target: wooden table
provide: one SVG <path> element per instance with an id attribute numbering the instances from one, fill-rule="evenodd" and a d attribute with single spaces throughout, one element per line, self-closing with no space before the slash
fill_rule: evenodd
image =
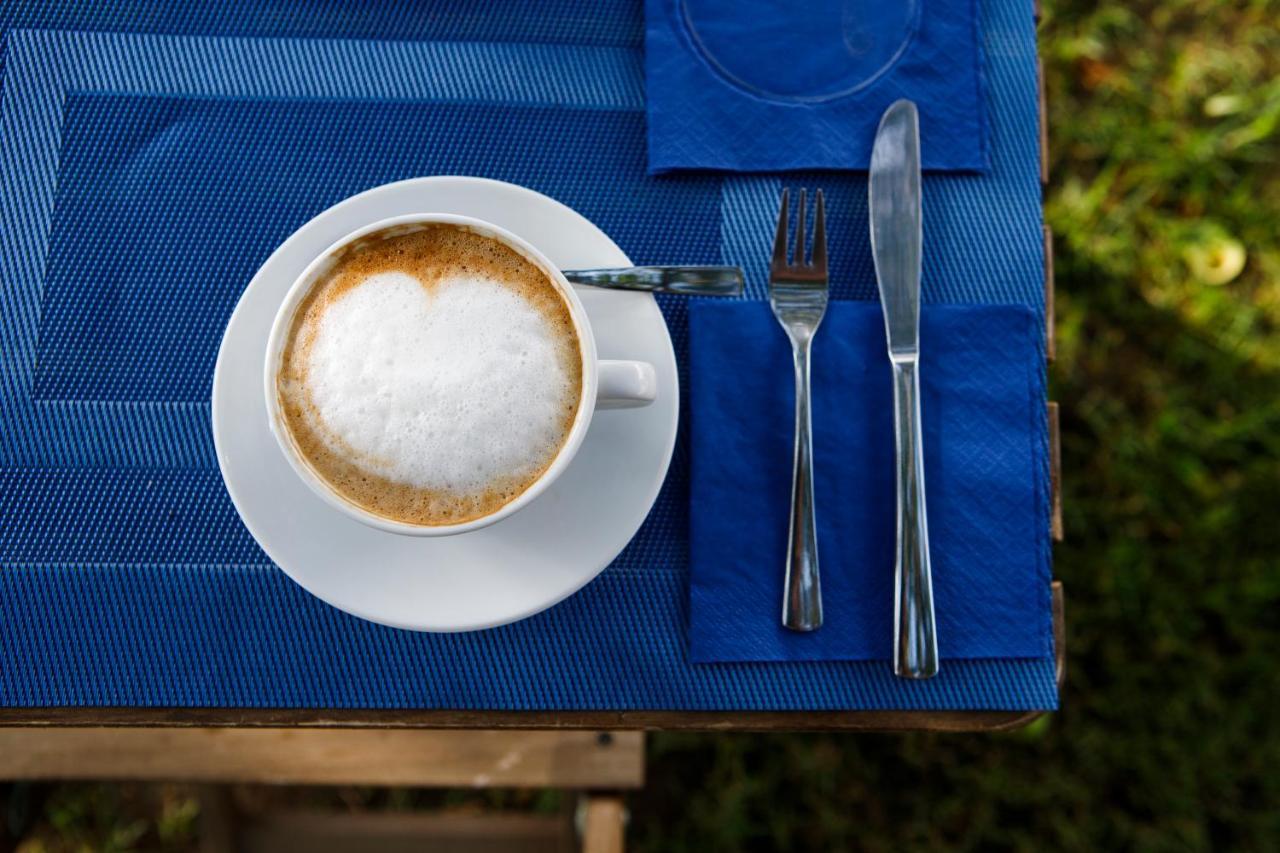
<path id="1" fill-rule="evenodd" d="M 777 731 L 1000 731 L 1024 726 L 1043 712 L 997 711 L 818 711 L 759 712 L 725 711 L 516 711 L 319 709 L 88 707 L 0 708 L 0 726 L 260 727 L 485 729 Z M 1055 542 L 1063 538 L 1060 474 L 1059 412 L 1057 403 L 1048 402 L 1051 488 L 1051 536 Z M 1065 638 L 1063 588 L 1057 580 L 1051 585 L 1057 680 L 1060 687 L 1065 677 Z M 1051 233 L 1044 228 L 1045 256 L 1046 353 L 1051 362 L 1054 356 L 1054 287 Z"/>
<path id="2" fill-rule="evenodd" d="M 536 787 L 553 786 L 592 790 L 578 819 L 584 848 L 595 851 L 621 851 L 624 808 L 618 791 L 643 785 L 643 736 L 639 730 L 896 732 L 901 731 L 991 732 L 1022 727 L 1043 714 L 1037 711 L 801 711 L 779 712 L 701 711 L 539 711 L 94 707 L 0 707 L 0 779 L 100 778 L 183 779 L 199 782 L 247 781 L 284 783 Z M 318 825 L 313 818 L 293 816 L 258 828 L 257 847 L 272 850 L 274 840 L 314 838 L 333 848 L 344 832 L 380 840 L 381 849 L 414 849 L 428 839 L 456 845 L 474 829 L 428 816 L 398 816 L 399 825 L 373 830 L 348 814 Z M 566 849 L 563 826 L 553 835 L 546 824 L 487 816 L 485 828 L 526 849 Z M 1048 416 L 1051 460 L 1051 534 L 1055 542 L 1063 537 L 1058 406 L 1050 401 Z M 202 849 L 232 849 L 228 819 L 214 788 L 203 802 L 212 819 Z M 1044 228 L 1046 353 L 1050 362 L 1055 357 L 1052 234 Z M 1061 583 L 1053 582 L 1052 601 L 1057 681 L 1061 687 L 1065 673 L 1064 601 Z M 1048 180 L 1048 145 L 1045 133 L 1044 74 L 1040 73 L 1042 183 Z M 242 834 L 242 849 L 256 849 Z"/>
<path id="3" fill-rule="evenodd" d="M 490 729 L 777 731 L 998 731 L 1020 727 L 1040 716 L 1042 712 L 974 711 L 828 711 L 760 712 L 722 711 L 512 711 L 432 710 L 86 707 L 0 708 L 0 726 L 113 726 L 262 727 Z M 1061 499 L 1059 412 L 1057 402 L 1048 402 L 1051 491 L 1051 535 L 1054 542 L 1063 539 Z M 1046 353 L 1051 363 L 1055 355 L 1053 241 L 1047 225 L 1044 230 Z M 1063 589 L 1059 581 L 1051 584 L 1057 679 L 1060 687 L 1065 676 L 1065 639 Z M 1047 154 L 1042 113 L 1042 163 Z M 1043 107 L 1043 76 L 1041 72 L 1041 103 Z M 1042 171 L 1042 182 L 1047 182 L 1047 172 Z"/>
<path id="4" fill-rule="evenodd" d="M 489 729 L 777 731 L 997 731 L 1023 727 L 1043 713 L 1035 711 L 811 711 L 778 712 L 706 711 L 505 711 L 437 710 L 83 707 L 0 708 L 0 726 L 260 727 Z M 1063 538 L 1061 499 L 1059 412 L 1057 402 L 1048 402 L 1051 490 L 1051 538 L 1057 542 Z M 1044 228 L 1045 258 L 1046 354 L 1051 363 L 1054 357 L 1054 281 L 1051 232 Z M 1065 676 L 1064 594 L 1060 581 L 1051 583 L 1057 681 L 1061 687 Z"/>

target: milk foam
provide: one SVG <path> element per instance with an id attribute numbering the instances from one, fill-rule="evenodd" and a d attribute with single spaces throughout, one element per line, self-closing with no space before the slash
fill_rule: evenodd
<path id="1" fill-rule="evenodd" d="M 578 412 L 583 378 L 582 350 L 567 301 L 556 285 L 536 264 L 500 241 L 459 226 L 434 224 L 403 231 L 373 235 L 347 247 L 299 303 L 284 349 L 276 384 L 282 420 L 294 446 L 311 469 L 345 499 L 381 517 L 419 525 L 454 524 L 490 515 L 526 491 L 556 458 L 568 437 Z"/>
<path id="2" fill-rule="evenodd" d="M 577 403 L 578 386 L 566 370 L 560 353 L 565 336 L 523 296 L 493 279 L 453 271 L 428 287 L 412 274 L 392 270 L 368 276 L 328 304 L 314 329 L 305 360 L 305 383 L 320 433 L 335 453 L 347 452 L 360 467 L 394 482 L 453 495 L 476 495 L 539 474 L 559 450 Z"/>

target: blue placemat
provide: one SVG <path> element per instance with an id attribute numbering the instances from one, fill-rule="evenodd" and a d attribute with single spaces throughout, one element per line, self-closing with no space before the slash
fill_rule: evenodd
<path id="1" fill-rule="evenodd" d="M 780 620 L 792 477 L 794 395 L 789 341 L 767 304 L 700 302 L 690 306 L 691 538 L 691 656 L 697 662 L 892 659 L 895 511 L 893 397 L 882 310 L 877 302 L 831 302 L 813 344 L 812 393 L 815 503 L 825 621 L 820 631 L 801 633 L 785 629 Z M 1045 411 L 1040 325 L 1026 307 L 925 305 L 920 319 L 921 397 L 927 507 L 940 655 L 945 659 L 1042 657 L 1053 653 L 1048 548 L 1050 509 L 1038 439 Z"/>
<path id="2" fill-rule="evenodd" d="M 988 135 L 977 0 L 646 0 L 646 63 L 649 165 L 653 174 L 684 169 L 720 169 L 732 171 L 774 171 L 796 169 L 867 169 L 879 117 L 892 102 L 904 98 L 919 104 L 922 166 L 927 171 L 982 171 L 988 167 Z"/>
<path id="3" fill-rule="evenodd" d="M 94 9 L 0 6 L 4 35 L 0 145 L 0 705 L 71 705 L 652 709 L 1045 708 L 1057 703 L 1051 658 L 959 662 L 930 684 L 904 684 L 877 662 L 692 665 L 687 642 L 688 436 L 682 429 L 670 477 L 649 520 L 619 559 L 580 594 L 530 620 L 498 630 L 462 635 L 418 635 L 361 622 L 314 600 L 271 565 L 239 522 L 219 478 L 210 431 L 208 393 L 220 332 L 248 278 L 276 245 L 308 218 L 354 192 L 392 180 L 426 174 L 467 173 L 511 180 L 553 195 L 599 223 L 638 262 L 740 263 L 748 269 L 751 298 L 760 298 L 779 181 L 771 176 L 647 178 L 639 3 L 514 2 L 508 10 L 455 2 L 401 3 L 354 17 L 345 3 L 294 7 L 244 0 L 220 5 L 116 3 Z M 926 224 L 938 264 L 926 272 L 926 301 L 1018 303 L 1040 313 L 1042 286 L 1033 25 L 1023 0 L 994 0 L 984 18 L 995 142 L 990 176 L 926 179 Z M 875 295 L 865 227 L 865 179 L 806 175 L 829 194 L 837 296 L 861 299 Z M 683 368 L 687 350 L 686 304 L 662 301 Z"/>

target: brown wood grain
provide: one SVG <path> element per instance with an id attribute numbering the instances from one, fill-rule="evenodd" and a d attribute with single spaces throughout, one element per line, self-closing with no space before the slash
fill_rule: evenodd
<path id="1" fill-rule="evenodd" d="M 1061 582 L 1055 581 L 1052 584 L 1053 629 L 1056 667 L 1056 678 L 1059 691 L 1064 686 L 1066 678 L 1066 641 L 1065 618 L 1065 602 Z"/>
<path id="2" fill-rule="evenodd" d="M 0 727 L 63 726 L 163 727 L 167 726 L 240 727 L 369 728 L 596 730 L 797 731 L 876 731 L 883 732 L 925 730 L 958 732 L 995 731 L 1019 728 L 1040 716 L 1040 712 L 978 711 L 679 711 L 657 710 L 621 711 L 499 711 L 477 710 L 286 709 L 53 707 L 49 708 L 9 708 L 0 710 Z"/>
<path id="3" fill-rule="evenodd" d="M 657 710 L 621 711 L 499 711 L 477 710 L 286 709 L 53 707 L 49 708 L 9 708 L 0 710 L 0 727 L 63 726 L 151 726 L 355 728 L 598 730 L 797 731 L 995 731 L 1019 728 L 1041 715 L 1037 712 L 979 711 L 679 711 Z"/>
<path id="4" fill-rule="evenodd" d="M 420 729 L 244 728 L 96 728 L 0 728 L 0 779 L 117 779 L 255 783 L 384 785 L 450 787 L 508 787 L 637 788 L 644 783 L 644 735 L 639 732 L 618 732 L 602 737 L 592 731 L 437 731 Z"/>
<path id="5" fill-rule="evenodd" d="M 1052 230 L 1045 224 L 1043 228 L 1045 284 L 1045 308 L 1046 352 L 1047 360 L 1051 363 L 1056 360 L 1056 323 L 1055 292 L 1056 284 L 1053 257 L 1054 246 Z"/>
<path id="6" fill-rule="evenodd" d="M 1064 529 L 1062 508 L 1060 430 L 1059 419 L 1059 405 L 1051 400 L 1048 404 L 1048 417 L 1051 487 L 1051 528 L 1052 538 L 1056 541 L 1062 541 L 1064 537 Z"/>
<path id="7" fill-rule="evenodd" d="M 586 797 L 582 834 L 582 853 L 623 853 L 624 837 L 625 808 L 621 797 L 610 794 L 594 794 Z"/>

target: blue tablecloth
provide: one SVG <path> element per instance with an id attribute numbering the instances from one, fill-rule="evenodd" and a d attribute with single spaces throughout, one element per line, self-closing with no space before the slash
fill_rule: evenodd
<path id="1" fill-rule="evenodd" d="M 461 635 L 413 634 L 361 622 L 312 599 L 270 564 L 239 521 L 219 479 L 209 422 L 210 381 L 220 332 L 246 282 L 275 246 L 310 217 L 353 192 L 409 176 L 459 172 L 506 179 L 549 193 L 595 220 L 638 262 L 738 263 L 748 270 L 750 298 L 760 298 L 779 180 L 769 176 L 646 176 L 640 3 L 557 0 L 478 6 L 465 2 L 387 3 L 361 11 L 341 3 L 283 7 L 257 0 L 222 4 L 0 5 L 4 37 L 0 149 L 0 705 L 82 705 L 606 709 L 1050 708 L 1056 704 L 1052 657 L 956 661 L 930 684 L 901 683 L 880 662 L 693 665 L 687 642 L 688 435 L 682 430 L 668 483 L 638 537 L 596 582 L 548 612 L 504 629 Z M 994 130 L 991 174 L 926 178 L 926 228 L 936 263 L 925 272 L 925 301 L 1015 303 L 1043 312 L 1034 27 L 1026 0 L 990 0 L 982 18 Z M 866 233 L 865 178 L 810 174 L 796 178 L 828 190 L 836 297 L 874 297 Z M 662 301 L 682 365 L 687 352 L 686 304 Z"/>

